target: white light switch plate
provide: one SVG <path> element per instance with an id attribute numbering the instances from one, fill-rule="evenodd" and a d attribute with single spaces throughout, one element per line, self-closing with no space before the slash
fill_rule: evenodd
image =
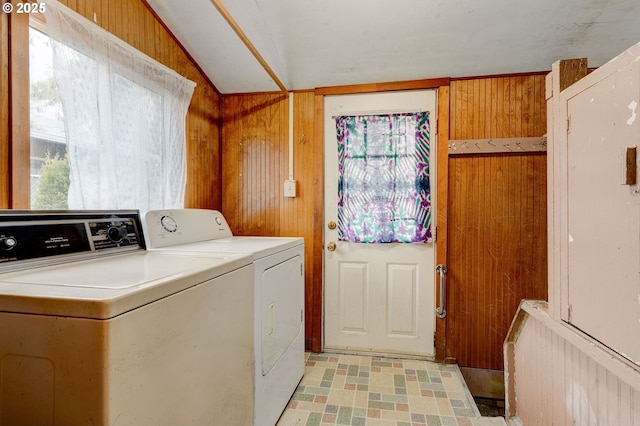
<path id="1" fill-rule="evenodd" d="M 296 181 L 294 180 L 286 180 L 284 183 L 284 196 L 287 197 L 296 197 Z"/>

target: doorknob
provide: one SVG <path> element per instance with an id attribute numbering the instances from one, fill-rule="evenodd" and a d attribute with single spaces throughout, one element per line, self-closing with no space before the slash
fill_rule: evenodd
<path id="1" fill-rule="evenodd" d="M 327 225 L 330 230 L 334 230 L 335 229 L 337 225 L 335 221 L 330 221 Z"/>
<path id="2" fill-rule="evenodd" d="M 337 246 L 335 242 L 329 242 L 327 245 L 327 249 L 332 252 L 336 250 Z"/>

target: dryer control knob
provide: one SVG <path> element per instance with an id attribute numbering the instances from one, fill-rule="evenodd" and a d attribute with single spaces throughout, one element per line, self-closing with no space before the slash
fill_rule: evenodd
<path id="1" fill-rule="evenodd" d="M 172 233 L 176 232 L 178 227 L 177 222 L 170 216 L 165 215 L 161 217 L 160 221 L 161 225 L 165 231 Z"/>
<path id="2" fill-rule="evenodd" d="M 114 227 L 110 227 L 107 232 L 108 237 L 110 241 L 117 243 L 121 242 L 124 238 L 123 232 L 122 228 Z"/>
<path id="3" fill-rule="evenodd" d="M 9 250 L 13 248 L 17 245 L 17 240 L 13 237 L 1 237 L 0 240 L 0 249 L 7 250 Z"/>

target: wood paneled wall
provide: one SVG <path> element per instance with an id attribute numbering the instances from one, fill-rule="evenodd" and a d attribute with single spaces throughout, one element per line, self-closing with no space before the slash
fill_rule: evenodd
<path id="1" fill-rule="evenodd" d="M 522 137 L 542 136 L 546 131 L 545 75 L 540 74 L 459 80 L 451 81 L 450 130 L 450 139 L 472 139 Z"/>
<path id="2" fill-rule="evenodd" d="M 283 197 L 283 183 L 288 175 L 288 97 L 282 93 L 248 96 L 224 96 L 222 102 L 223 123 L 222 134 L 222 183 L 224 190 L 222 197 L 223 212 L 227 218 L 234 233 L 240 235 L 279 235 L 281 230 L 280 212 L 282 203 L 286 201 Z"/>
<path id="3" fill-rule="evenodd" d="M 144 0 L 61 0 L 61 2 L 151 57 L 166 65 L 197 84 L 186 119 L 187 133 L 187 185 L 185 203 L 186 207 L 219 208 L 221 204 L 220 189 L 221 185 L 219 164 L 220 122 L 220 98 L 218 92 L 208 79 L 204 76 L 188 55 L 155 16 Z M 9 93 L 9 77 L 5 70 L 9 34 L 6 30 L 7 16 L 3 13 L 0 22 L 1 47 L 0 54 L 0 89 L 2 93 L 0 108 L 3 122 L 0 136 L 4 136 L 9 129 L 8 112 L 4 106 Z M 18 161 L 24 167 L 14 167 L 12 173 L 15 180 L 28 180 L 28 149 L 25 158 L 14 158 L 14 165 Z M 9 137 L 2 137 L 3 146 L 0 155 L 1 168 L 8 164 Z M 10 186 L 0 180 L 0 201 L 9 200 Z M 29 146 L 28 136 L 21 136 L 19 140 L 13 140 L 14 147 Z M 12 30 L 18 25 L 22 26 L 27 25 L 26 20 L 13 19 L 15 15 L 10 15 Z M 28 117 L 14 115 L 14 119 L 25 123 L 28 129 Z M 17 194 L 23 201 L 28 199 L 28 194 Z M 15 46 L 25 52 L 29 51 L 27 46 Z"/>
<path id="4" fill-rule="evenodd" d="M 455 309 L 464 313 L 472 305 L 477 312 L 446 327 L 447 356 L 458 358 L 462 365 L 502 370 L 502 343 L 521 297 L 546 299 L 546 229 L 545 154 L 523 155 L 459 156 L 448 159 L 451 201 L 447 204 L 450 235 L 441 240 L 449 246 L 450 289 L 462 282 L 474 289 L 461 291 L 459 300 L 452 299 L 448 310 Z M 222 210 L 237 235 L 303 235 L 306 247 L 306 336 L 315 350 L 320 349 L 322 277 L 322 123 L 314 123 L 314 107 L 322 111 L 324 88 L 314 92 L 295 93 L 294 164 L 295 178 L 298 182 L 298 197 L 291 199 L 283 197 L 283 182 L 288 176 L 288 98 L 280 93 L 223 96 L 222 178 L 223 192 Z M 546 128 L 543 75 L 456 80 L 442 92 L 450 102 L 449 139 L 541 136 Z M 323 115 L 316 113 L 315 120 Z"/>
<path id="5" fill-rule="evenodd" d="M 296 92 L 294 96 L 294 125 L 293 150 L 294 178 L 297 182 L 297 196 L 293 198 L 283 197 L 284 182 L 289 176 L 289 98 L 282 94 L 263 94 L 222 96 L 223 125 L 222 130 L 222 210 L 235 235 L 299 236 L 305 239 L 305 289 L 311 288 L 311 283 L 322 282 L 322 258 L 313 254 L 318 252 L 317 245 L 322 243 L 321 213 L 316 198 L 322 196 L 323 180 L 322 144 L 314 143 L 314 117 L 315 97 L 313 92 Z M 311 338 L 312 319 L 317 305 L 313 303 L 313 293 L 306 291 L 306 337 Z"/>
<path id="6" fill-rule="evenodd" d="M 0 131 L 0 208 L 9 208 L 9 178 L 10 174 L 9 163 L 9 68 L 9 44 L 8 15 L 2 12 L 0 16 L 0 115 L 1 120 Z"/>
<path id="7" fill-rule="evenodd" d="M 547 299 L 546 154 L 463 155 L 449 157 L 448 244 L 448 276 L 449 302 L 447 310 L 453 314 L 447 321 L 446 356 L 455 358 L 460 366 L 498 370 L 503 370 L 502 344 L 521 299 Z M 546 131 L 546 107 L 543 75 L 532 75 L 451 81 L 450 90 L 450 139 L 468 139 L 542 136 Z"/>

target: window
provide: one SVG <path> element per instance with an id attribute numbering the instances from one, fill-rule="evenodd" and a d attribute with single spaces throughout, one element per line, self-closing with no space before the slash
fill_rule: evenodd
<path id="1" fill-rule="evenodd" d="M 431 226 L 431 204 L 429 164 L 430 136 L 429 112 L 376 115 L 342 116 L 335 118 L 338 144 L 338 235 L 341 240 L 361 243 L 428 242 L 432 241 Z"/>
<path id="2" fill-rule="evenodd" d="M 68 209 L 69 168 L 63 111 L 53 73 L 52 52 L 49 38 L 42 32 L 32 26 L 29 33 L 30 110 L 30 180 L 31 208 L 36 209 Z"/>
<path id="3" fill-rule="evenodd" d="M 186 182 L 185 118 L 195 84 L 143 54 L 56 1 L 46 3 L 47 36 L 32 28 L 30 42 L 34 57 L 31 75 L 32 97 L 31 119 L 32 208 L 106 209 L 146 209 L 182 207 Z M 63 179 L 65 167 L 68 171 L 67 196 L 42 202 L 42 193 L 51 194 L 65 191 Z M 48 187 L 53 176 L 56 183 L 54 192 Z M 60 99 L 54 100 L 56 88 Z"/>

